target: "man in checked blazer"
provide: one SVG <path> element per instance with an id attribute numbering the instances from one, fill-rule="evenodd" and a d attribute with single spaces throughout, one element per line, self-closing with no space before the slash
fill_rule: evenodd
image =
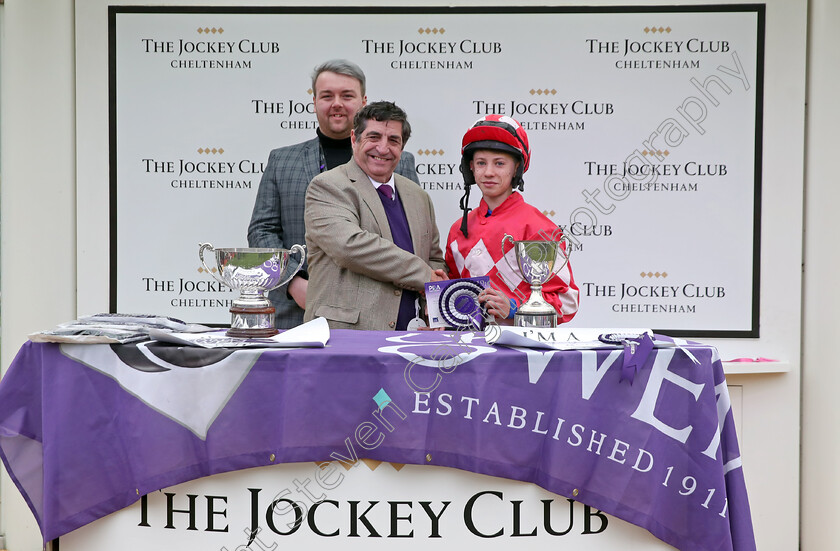
<path id="1" fill-rule="evenodd" d="M 305 204 L 305 217 L 307 221 L 306 242 L 309 258 L 309 283 L 304 321 L 324 316 L 332 328 L 379 330 L 402 330 L 415 327 L 423 311 L 419 298 L 425 282 L 445 280 L 444 263 L 432 202 L 428 194 L 408 179 L 394 173 L 411 129 L 404 111 L 391 102 L 375 102 L 365 106 L 356 115 L 351 136 L 354 157 L 347 163 L 315 177 L 308 187 Z"/>
<path id="2" fill-rule="evenodd" d="M 346 163 L 351 157 L 350 134 L 355 114 L 366 103 L 365 88 L 365 75 L 357 65 L 347 60 L 337 59 L 324 62 L 315 68 L 312 75 L 313 100 L 319 127 L 315 138 L 293 145 L 272 150 L 259 186 L 248 232 L 248 242 L 251 247 L 289 248 L 295 244 L 303 244 L 305 239 L 304 202 L 306 191 L 310 181 L 321 172 Z M 270 292 L 269 296 L 275 308 L 275 326 L 285 330 L 302 323 L 306 299 L 308 274 L 306 265 L 288 284 Z M 404 152 L 396 169 L 398 173 L 418 182 L 413 155 Z M 296 268 L 299 260 L 291 259 L 290 269 Z"/>

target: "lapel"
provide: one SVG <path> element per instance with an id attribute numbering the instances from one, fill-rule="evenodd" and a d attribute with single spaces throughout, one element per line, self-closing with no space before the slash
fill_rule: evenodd
<path id="1" fill-rule="evenodd" d="M 321 166 L 323 162 L 319 140 L 317 137 L 313 139 L 305 142 L 302 158 L 302 168 L 305 175 L 304 177 L 307 184 L 321 172 Z"/>
<path id="2" fill-rule="evenodd" d="M 367 174 L 352 160 L 346 164 L 348 177 L 354 187 L 357 191 L 362 203 L 372 214 L 378 226 L 379 233 L 382 237 L 393 241 L 393 239 L 388 219 L 378 193 Z"/>

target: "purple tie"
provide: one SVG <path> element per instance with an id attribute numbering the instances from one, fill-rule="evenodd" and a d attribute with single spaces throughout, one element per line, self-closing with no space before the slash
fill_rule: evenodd
<path id="1" fill-rule="evenodd" d="M 388 184 L 383 184 L 377 187 L 377 191 L 382 195 L 389 200 L 393 200 L 393 190 Z"/>

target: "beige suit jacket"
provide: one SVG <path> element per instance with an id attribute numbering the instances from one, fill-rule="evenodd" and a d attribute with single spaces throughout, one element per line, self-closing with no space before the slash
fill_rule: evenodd
<path id="1" fill-rule="evenodd" d="M 415 254 L 408 253 L 394 244 L 389 223 L 378 193 L 367 176 L 352 159 L 346 164 L 323 173 L 313 179 L 307 190 L 305 204 L 306 239 L 309 273 L 304 322 L 323 316 L 332 328 L 343 328 L 373 330 L 394 330 L 403 289 L 422 291 L 426 282 L 430 281 L 433 269 L 445 269 L 431 197 L 414 182 L 398 174 L 394 175 L 396 189 L 405 210 Z"/>

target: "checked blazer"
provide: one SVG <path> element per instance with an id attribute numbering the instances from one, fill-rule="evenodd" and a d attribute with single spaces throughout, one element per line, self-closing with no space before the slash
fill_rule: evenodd
<path id="1" fill-rule="evenodd" d="M 247 235 L 249 247 L 289 248 L 295 244 L 305 244 L 304 204 L 307 188 L 311 180 L 324 170 L 326 165 L 318 137 L 300 143 L 272 150 L 259 185 Z M 303 320 L 303 311 L 287 294 L 287 285 L 269 292 L 269 297 L 276 310 L 275 317 L 275 327 L 285 329 L 299 325 Z M 419 184 L 413 156 L 404 151 L 396 171 Z M 292 258 L 289 269 L 297 268 L 300 259 Z M 306 261 L 303 270 L 308 269 Z"/>

